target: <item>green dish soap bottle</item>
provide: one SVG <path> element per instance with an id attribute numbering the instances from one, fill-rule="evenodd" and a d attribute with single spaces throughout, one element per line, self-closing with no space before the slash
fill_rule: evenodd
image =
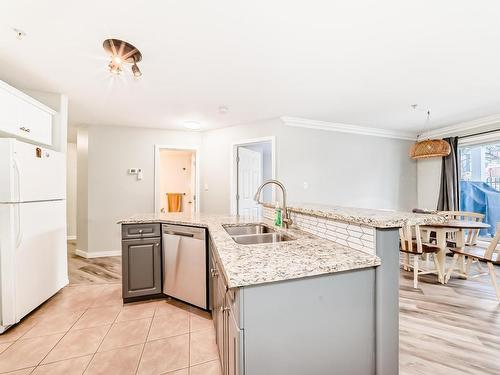
<path id="1" fill-rule="evenodd" d="M 276 202 L 275 213 L 275 220 L 274 224 L 279 227 L 283 226 L 282 225 L 282 211 L 281 207 L 280 207 L 278 202 Z"/>

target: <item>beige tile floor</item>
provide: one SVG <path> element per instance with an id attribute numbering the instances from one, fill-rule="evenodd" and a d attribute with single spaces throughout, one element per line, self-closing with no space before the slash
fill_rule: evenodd
<path id="1" fill-rule="evenodd" d="M 217 375 L 221 374 L 217 348 L 215 343 L 213 323 L 208 313 L 173 300 L 159 300 L 123 305 L 121 298 L 121 284 L 89 284 L 67 286 L 11 330 L 0 336 L 0 374 L 28 374 L 73 375 L 82 374 L 158 374 L 185 375 L 190 374 Z"/>

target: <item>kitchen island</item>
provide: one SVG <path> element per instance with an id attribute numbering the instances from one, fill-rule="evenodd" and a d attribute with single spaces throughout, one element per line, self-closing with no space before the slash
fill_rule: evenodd
<path id="1" fill-rule="evenodd" d="M 369 225 L 362 217 L 363 213 L 358 210 L 355 218 L 336 215 L 333 221 L 315 207 L 314 215 L 295 212 L 295 227 L 286 230 L 275 228 L 277 232 L 290 237 L 290 241 L 264 244 L 244 245 L 236 243 L 223 227 L 252 223 L 272 224 L 269 219 L 228 217 L 198 214 L 192 215 L 181 214 L 137 215 L 119 222 L 124 225 L 152 224 L 165 223 L 207 228 L 209 241 L 211 278 L 210 295 L 218 346 L 225 373 L 236 374 L 391 374 L 398 374 L 398 295 L 399 273 L 398 228 L 410 220 L 421 224 L 442 220 L 434 215 L 398 215 L 375 220 L 371 211 Z M 361 244 L 361 249 L 352 248 L 356 237 Z M 372 243 L 374 252 L 367 251 Z"/>

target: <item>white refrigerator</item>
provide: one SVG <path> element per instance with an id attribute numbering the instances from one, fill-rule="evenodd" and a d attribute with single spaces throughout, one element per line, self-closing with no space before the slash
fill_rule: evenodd
<path id="1" fill-rule="evenodd" d="M 68 283 L 66 231 L 66 163 L 64 154 L 30 144 L 7 138 L 0 138 L 0 333 L 17 322 L 53 295 Z"/>

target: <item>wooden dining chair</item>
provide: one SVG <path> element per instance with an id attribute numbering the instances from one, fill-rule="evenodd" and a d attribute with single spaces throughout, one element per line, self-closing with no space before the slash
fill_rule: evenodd
<path id="1" fill-rule="evenodd" d="M 426 274 L 437 274 L 440 282 L 442 281 L 443 277 L 436 253 L 440 250 L 438 246 L 430 243 L 423 242 L 419 226 L 417 225 L 408 225 L 399 229 L 400 239 L 400 250 L 404 255 L 402 264 L 404 270 L 413 270 L 413 286 L 416 290 L 418 287 L 418 276 Z M 419 259 L 424 254 L 428 254 L 432 255 L 436 268 L 431 270 L 425 270 L 420 268 L 419 263 Z"/>
<path id="2" fill-rule="evenodd" d="M 483 222 L 485 215 L 480 213 L 463 211 L 441 211 L 438 213 L 446 215 L 447 219 L 479 222 Z M 480 229 L 469 229 L 465 238 L 465 242 L 464 242 L 466 246 L 475 246 L 477 243 L 477 239 Z M 448 246 L 456 247 L 456 233 L 449 233 L 447 238 Z"/>
<path id="3" fill-rule="evenodd" d="M 450 249 L 454 254 L 452 262 L 446 274 L 446 282 L 450 279 L 451 275 L 456 269 L 457 262 L 462 258 L 467 258 L 467 270 L 464 276 L 468 276 L 470 266 L 473 260 L 477 262 L 486 262 L 488 268 L 488 272 L 475 275 L 471 277 L 477 277 L 486 275 L 490 275 L 498 299 L 500 302 L 500 289 L 496 278 L 495 265 L 500 265 L 500 250 L 498 247 L 500 240 L 500 222 L 497 222 L 496 227 L 496 233 L 494 238 L 492 239 L 487 248 L 476 246 L 466 246 L 462 249 L 458 248 L 452 248 Z"/>

